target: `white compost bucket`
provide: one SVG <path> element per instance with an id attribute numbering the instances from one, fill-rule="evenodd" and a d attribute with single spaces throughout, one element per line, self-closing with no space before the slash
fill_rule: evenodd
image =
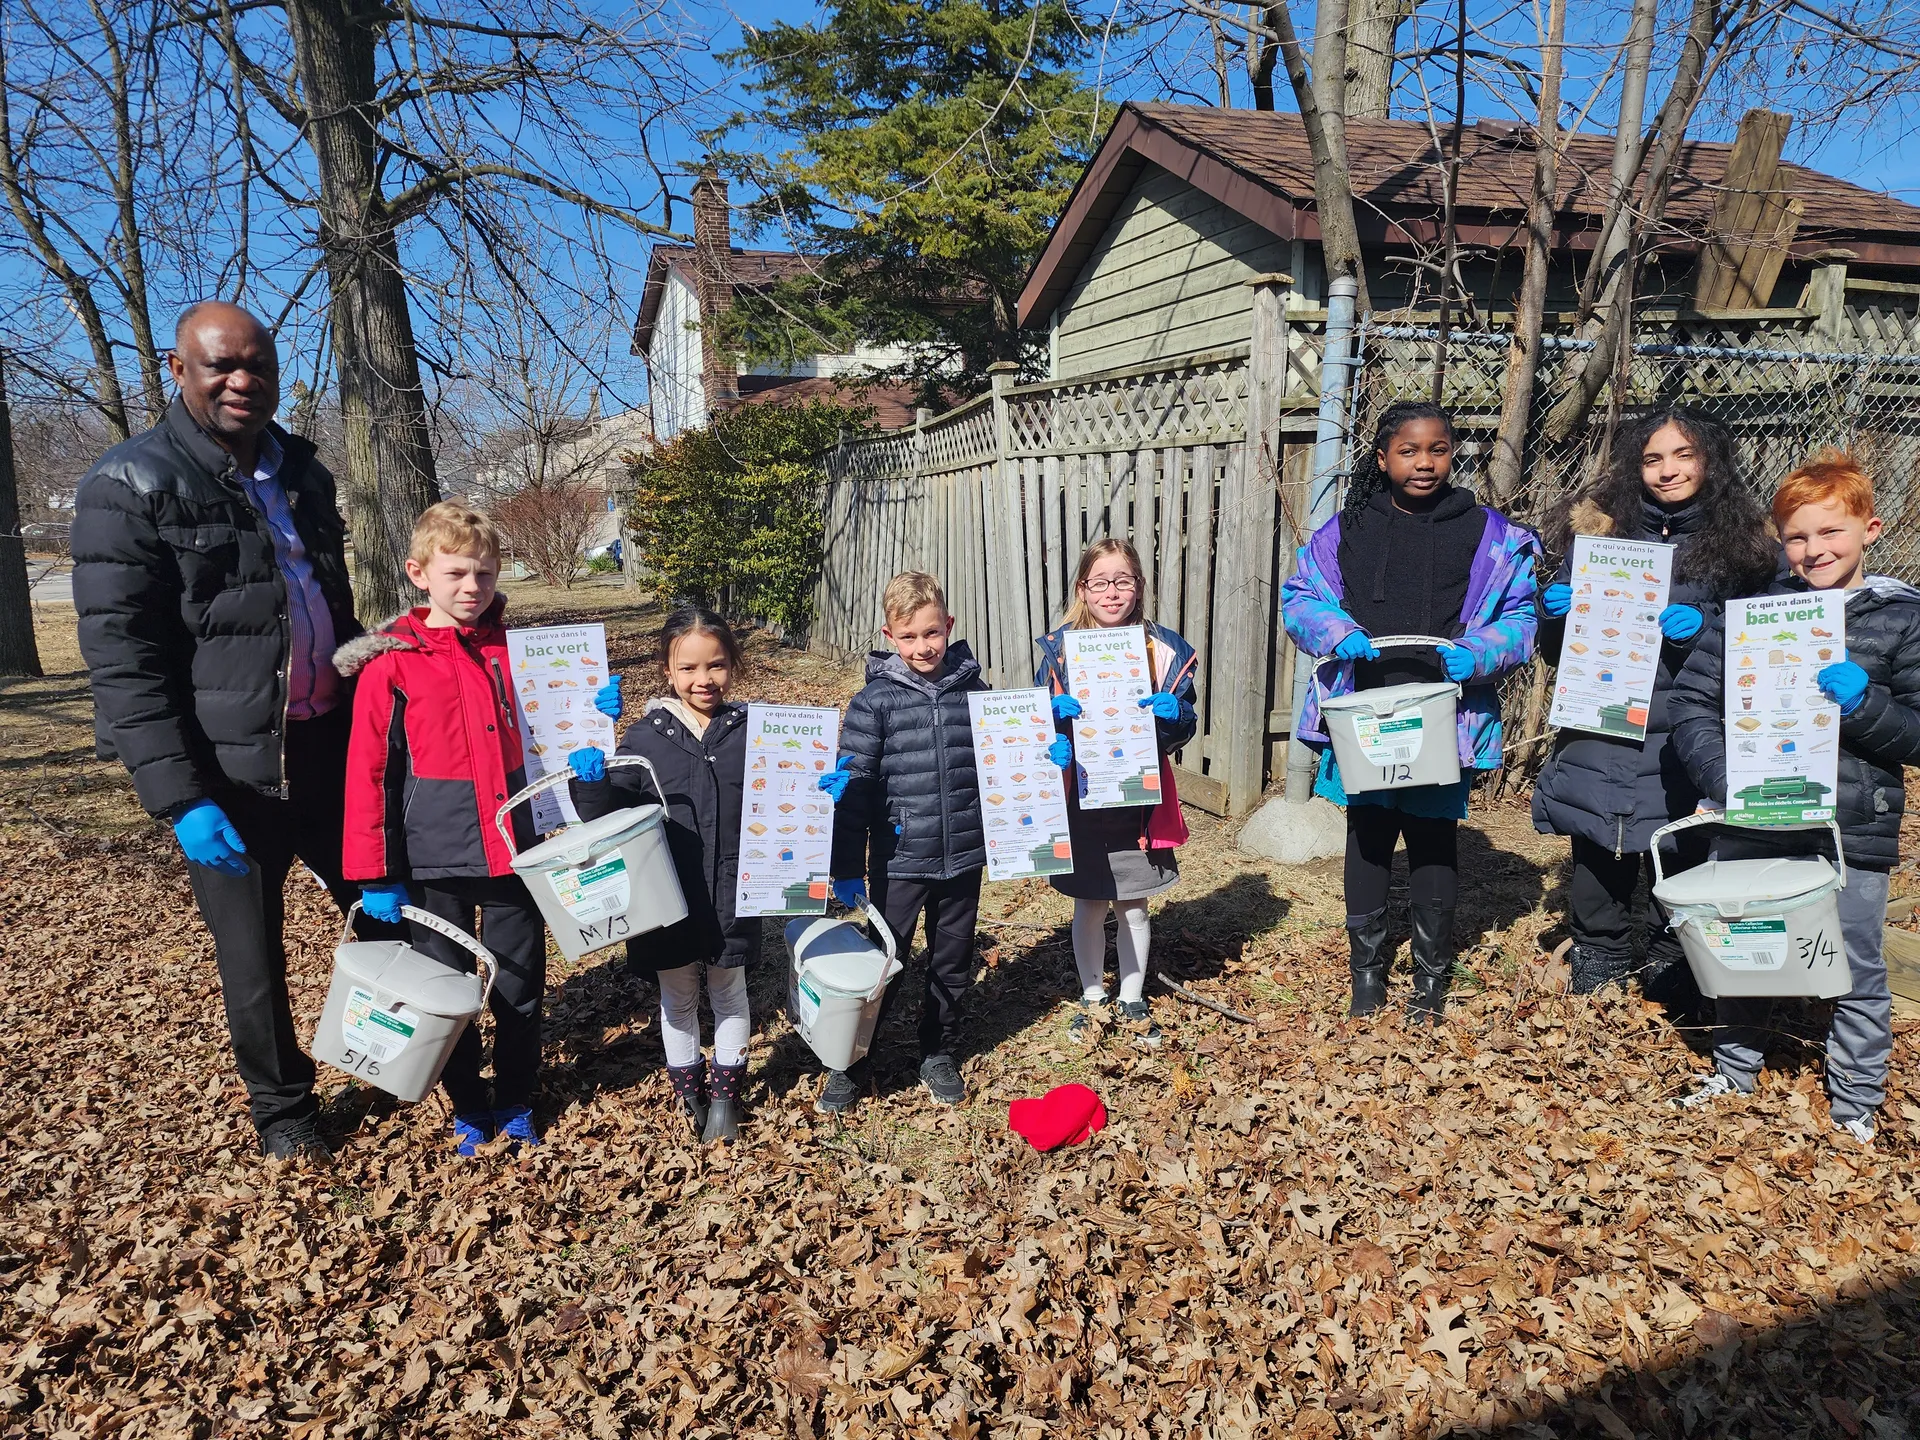
<path id="1" fill-rule="evenodd" d="M 1323 722 L 1332 743 L 1343 789 L 1350 794 L 1418 786 L 1454 784 L 1460 777 L 1456 721 L 1460 686 L 1452 682 L 1416 682 L 1326 698 L 1320 703 Z M 1376 649 L 1416 646 L 1446 647 L 1454 643 L 1439 637 L 1408 635 L 1374 639 Z"/>
<path id="2" fill-rule="evenodd" d="M 1729 828 L 1759 830 L 1827 828 L 1833 832 L 1838 866 L 1821 856 L 1710 860 L 1667 879 L 1662 873 L 1659 847 L 1662 836 L 1700 824 L 1726 823 L 1719 814 L 1689 816 L 1656 832 L 1652 842 L 1655 870 L 1654 898 L 1666 909 L 1702 993 L 1709 997 L 1840 997 L 1853 988 L 1837 907 L 1837 892 L 1846 884 L 1839 826 L 1830 822 L 1791 826 Z"/>
<path id="3" fill-rule="evenodd" d="M 880 946 L 859 931 L 851 917 L 803 917 L 790 921 L 783 931 L 790 959 L 789 1011 L 797 1031 L 829 1070 L 843 1071 L 868 1054 L 886 987 L 903 968 L 896 955 L 892 934 L 880 913 L 870 905 L 864 907 Z"/>
<path id="4" fill-rule="evenodd" d="M 626 808 L 565 829 L 514 857 L 512 867 L 527 885 L 566 959 L 572 961 L 637 935 L 676 924 L 688 913 L 667 840 L 665 796 L 653 767 L 644 757 L 612 756 L 607 767 L 645 766 L 663 803 Z M 495 825 L 512 846 L 506 816 L 515 806 L 572 777 L 565 769 L 543 776 L 508 799 L 496 813 Z"/>
<path id="5" fill-rule="evenodd" d="M 404 905 L 401 913 L 410 920 L 441 933 L 471 952 L 485 976 L 458 971 L 398 940 L 356 941 L 349 937 L 357 901 L 348 911 L 347 926 L 335 951 L 333 977 L 324 1010 L 310 1047 L 314 1058 L 411 1103 L 431 1092 L 464 1029 L 484 1009 L 498 969 L 494 958 L 477 940 L 427 911 Z"/>

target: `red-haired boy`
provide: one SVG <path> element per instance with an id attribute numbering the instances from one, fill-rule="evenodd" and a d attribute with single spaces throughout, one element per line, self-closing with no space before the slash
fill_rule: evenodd
<path id="1" fill-rule="evenodd" d="M 1904 582 L 1867 573 L 1867 550 L 1881 534 L 1871 480 L 1850 456 L 1829 454 L 1794 471 L 1782 483 L 1771 505 L 1791 575 L 1769 593 L 1816 589 L 1846 591 L 1845 657 L 1817 672 L 1818 687 L 1841 711 L 1836 808 L 1844 843 L 1845 885 L 1837 897 L 1853 989 L 1836 1003 L 1827 1041 L 1826 1081 L 1834 1125 L 1864 1144 L 1872 1140 L 1891 1055 L 1891 1002 L 1882 941 L 1890 871 L 1898 859 L 1898 834 L 1905 803 L 1903 766 L 1920 762 L 1920 592 Z M 1726 785 L 1723 622 L 1717 618 L 1699 640 L 1670 697 L 1674 749 L 1708 799 L 1724 804 Z M 1763 1062 L 1771 1001 L 1722 998 L 1714 1040 L 1715 1073 L 1678 1103 L 1689 1107 L 1754 1088 Z M 1778 852 L 1784 836 L 1768 841 L 1746 831 L 1716 843 L 1720 858 Z"/>

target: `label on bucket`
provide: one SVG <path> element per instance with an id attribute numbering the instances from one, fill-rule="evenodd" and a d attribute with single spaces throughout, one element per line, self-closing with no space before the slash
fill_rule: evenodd
<path id="1" fill-rule="evenodd" d="M 1761 918 L 1735 921 L 1705 920 L 1699 923 L 1700 934 L 1719 963 L 1730 970 L 1760 971 L 1783 969 L 1787 956 L 1787 922 L 1782 918 Z"/>
<path id="2" fill-rule="evenodd" d="M 798 983 L 797 987 L 799 1022 L 802 1029 L 810 1029 L 818 1020 L 820 1008 L 820 998 L 803 977 Z"/>
<path id="3" fill-rule="evenodd" d="M 347 1049 L 361 1051 L 376 1063 L 384 1064 L 402 1052 L 417 1030 L 420 1016 L 404 1008 L 385 1010 L 378 1008 L 375 994 L 358 986 L 351 988 L 343 1011 L 342 1032 Z"/>
<path id="4" fill-rule="evenodd" d="M 630 904 L 631 884 L 624 857 L 616 854 L 600 863 L 576 868 L 562 868 L 547 872 L 554 890 L 564 908 L 575 920 L 587 920 L 624 913 Z"/>
<path id="5" fill-rule="evenodd" d="M 1424 738 L 1424 716 L 1417 708 L 1380 717 L 1361 713 L 1353 717 L 1355 735 L 1361 750 L 1371 764 L 1382 766 L 1410 763 L 1419 756 Z"/>

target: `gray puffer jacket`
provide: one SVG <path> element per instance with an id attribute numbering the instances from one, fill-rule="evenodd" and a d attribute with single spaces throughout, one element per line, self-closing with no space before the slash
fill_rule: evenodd
<path id="1" fill-rule="evenodd" d="M 1899 859 L 1899 832 L 1905 804 L 1903 766 L 1920 764 L 1920 591 L 1898 580 L 1871 576 L 1864 587 L 1848 593 L 1845 631 L 1846 657 L 1866 671 L 1871 684 L 1858 706 L 1841 720 L 1836 807 L 1848 864 L 1867 870 L 1889 871 Z M 1671 694 L 1672 745 L 1707 798 L 1724 804 L 1727 780 L 1724 704 L 1724 616 L 1704 627 Z M 1797 579 L 1772 587 L 1768 593 L 1788 593 L 1809 588 Z"/>
<path id="2" fill-rule="evenodd" d="M 985 844 L 967 694 L 989 689 L 966 642 L 956 642 L 948 649 L 946 673 L 934 680 L 916 674 L 897 653 L 876 651 L 869 655 L 866 686 L 854 697 L 842 722 L 840 751 L 853 777 L 836 811 L 832 869 L 836 879 L 883 874 L 898 879 L 945 880 L 985 866 Z"/>

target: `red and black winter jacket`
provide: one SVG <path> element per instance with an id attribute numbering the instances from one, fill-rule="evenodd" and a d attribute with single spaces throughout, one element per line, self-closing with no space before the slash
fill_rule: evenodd
<path id="1" fill-rule="evenodd" d="M 423 606 L 336 650 L 334 665 L 344 676 L 357 677 L 345 799 L 343 875 L 354 882 L 509 875 L 513 854 L 534 842 L 524 805 L 512 815 L 513 847 L 505 843 L 493 821 L 498 806 L 525 783 L 520 730 L 512 692 L 501 599 L 473 626 L 428 627 Z"/>

